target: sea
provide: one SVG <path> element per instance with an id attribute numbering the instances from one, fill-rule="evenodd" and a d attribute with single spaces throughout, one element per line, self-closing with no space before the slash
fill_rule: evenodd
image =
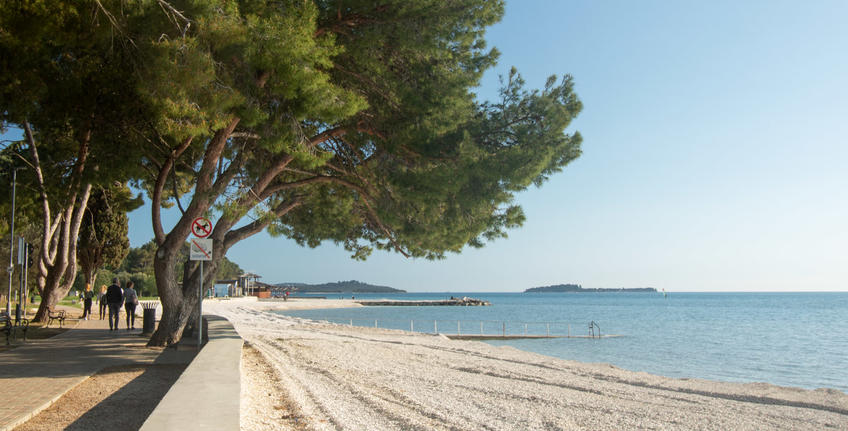
<path id="1" fill-rule="evenodd" d="M 623 292 L 585 293 L 512 293 L 445 292 L 439 293 L 355 294 L 356 299 L 439 300 L 455 297 L 468 297 L 490 301 L 492 306 L 461 307 L 453 306 L 375 306 L 358 308 L 287 311 L 286 315 L 353 325 L 451 334 L 570 335 L 574 338 L 490 340 L 486 342 L 576 361 L 611 364 L 621 368 L 678 378 L 695 378 L 734 382 L 760 382 L 811 389 L 830 388 L 848 393 L 848 292 L 818 293 L 635 293 Z M 321 294 L 329 300 L 352 297 L 348 294 Z M 594 335 L 602 338 L 576 338 Z"/>

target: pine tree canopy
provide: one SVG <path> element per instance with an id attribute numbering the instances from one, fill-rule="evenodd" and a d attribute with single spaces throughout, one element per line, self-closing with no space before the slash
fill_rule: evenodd
<path id="1" fill-rule="evenodd" d="M 344 245 L 356 258 L 365 259 L 373 248 L 392 250 L 414 257 L 441 258 L 468 245 L 481 246 L 523 223 L 524 215 L 515 202 L 515 193 L 542 182 L 580 155 L 581 136 L 564 132 L 581 108 L 571 77 L 551 77 L 542 90 L 529 90 L 515 69 L 503 79 L 498 100 L 480 101 L 474 92 L 484 72 L 496 64 L 498 52 L 485 46 L 484 31 L 503 16 L 503 2 L 482 0 L 338 0 L 213 0 L 67 1 L 2 2 L 4 10 L 20 3 L 18 19 L 6 19 L 0 37 L 6 50 L 34 49 L 33 62 L 44 61 L 66 51 L 86 52 L 97 69 L 87 74 L 90 81 L 61 95 L 62 99 L 95 98 L 87 109 L 47 113 L 82 131 L 93 117 L 104 141 L 123 135 L 121 155 L 138 154 L 143 170 L 132 171 L 158 208 L 173 200 L 185 216 L 169 234 L 153 214 L 158 244 L 164 244 L 166 236 L 174 233 L 173 246 L 182 246 L 192 218 L 206 213 L 216 219 L 213 236 L 226 250 L 234 243 L 263 229 L 313 247 L 327 240 Z M 40 91 L 54 91 L 48 86 L 4 79 L 3 92 L 41 101 Z M 17 35 L 32 33 L 43 42 L 47 32 L 20 24 L 49 14 L 56 42 L 45 47 Z M 39 110 L 23 104 L 6 121 L 19 121 Z M 55 127 L 55 136 L 68 131 L 53 120 L 43 121 L 42 134 Z M 56 75 L 84 73 L 73 67 Z M 3 65 L 22 76 L 19 66 Z"/>

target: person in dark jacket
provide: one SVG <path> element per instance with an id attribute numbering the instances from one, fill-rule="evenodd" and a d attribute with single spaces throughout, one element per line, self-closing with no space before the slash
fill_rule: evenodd
<path id="1" fill-rule="evenodd" d="M 110 330 L 118 330 L 119 314 L 124 301 L 123 292 L 120 286 L 119 280 L 116 276 L 113 280 L 113 284 L 107 288 L 106 299 L 109 310 L 109 322 Z"/>
<path id="2" fill-rule="evenodd" d="M 91 314 L 92 314 L 91 310 L 92 302 L 94 296 L 94 292 L 93 292 L 90 284 L 86 284 L 85 289 L 82 293 L 82 297 L 84 302 L 84 311 L 82 317 L 85 320 L 89 320 Z"/>

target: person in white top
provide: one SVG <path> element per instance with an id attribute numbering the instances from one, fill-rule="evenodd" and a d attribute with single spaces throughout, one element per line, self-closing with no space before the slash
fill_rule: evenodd
<path id="1" fill-rule="evenodd" d="M 133 287 L 134 285 L 133 281 L 128 281 L 125 288 L 123 290 L 124 303 L 126 312 L 126 316 L 127 330 L 131 330 L 134 329 L 135 310 L 138 303 L 138 298 L 136 293 Z"/>

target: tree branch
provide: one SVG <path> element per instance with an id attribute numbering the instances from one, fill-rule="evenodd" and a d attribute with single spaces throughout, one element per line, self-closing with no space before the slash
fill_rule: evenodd
<path id="1" fill-rule="evenodd" d="M 157 244 L 161 246 L 164 242 L 166 236 L 163 229 L 161 219 L 161 214 L 162 194 L 170 172 L 175 162 L 186 150 L 191 144 L 193 137 L 189 137 L 182 142 L 177 148 L 173 149 L 161 167 L 155 183 L 151 199 L 151 208 L 154 237 Z"/>
<path id="2" fill-rule="evenodd" d="M 180 196 L 177 183 L 177 179 L 176 172 L 172 175 L 172 180 L 174 199 L 176 201 L 179 211 L 180 209 L 181 214 L 185 214 L 185 211 L 181 203 Z"/>
<path id="3" fill-rule="evenodd" d="M 307 145 L 308 148 L 313 148 L 319 144 L 333 138 L 342 136 L 347 133 L 347 129 L 344 127 L 337 127 L 332 129 L 326 130 L 314 136 L 308 140 Z"/>
<path id="4" fill-rule="evenodd" d="M 35 173 L 38 185 L 39 192 L 42 203 L 43 219 L 43 228 L 41 260 L 50 260 L 49 251 L 49 240 L 58 225 L 52 223 L 49 203 L 39 156 L 33 133 L 30 124 L 25 120 L 23 124 L 26 138 L 30 146 L 30 152 L 33 159 L 33 169 Z"/>
<path id="5" fill-rule="evenodd" d="M 228 250 L 231 246 L 240 241 L 261 231 L 270 224 L 273 219 L 270 217 L 265 217 L 256 220 L 238 229 L 227 232 L 224 238 L 224 249 Z M 277 206 L 273 211 L 275 218 L 281 217 L 302 204 L 299 200 L 294 200 L 290 202 L 284 202 Z"/>
<path id="6" fill-rule="evenodd" d="M 373 200 L 369 193 L 362 187 L 341 178 L 329 176 L 317 175 L 313 177 L 293 182 L 282 184 L 275 187 L 270 191 L 269 195 L 282 190 L 300 187 L 310 184 L 327 183 L 334 183 L 355 191 L 362 197 L 362 201 L 373 221 L 399 253 L 406 257 L 411 257 L 397 241 L 383 222 L 372 206 L 369 200 Z"/>

